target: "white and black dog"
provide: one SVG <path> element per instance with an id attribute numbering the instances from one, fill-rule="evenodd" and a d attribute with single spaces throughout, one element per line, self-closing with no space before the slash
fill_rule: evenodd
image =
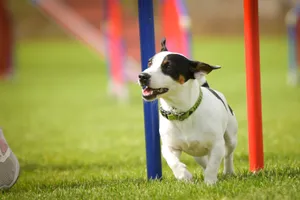
<path id="1" fill-rule="evenodd" d="M 180 54 L 168 51 L 166 47 L 166 40 L 163 39 L 161 45 L 161 51 L 148 60 L 148 68 L 139 74 L 139 83 L 142 87 L 142 96 L 147 101 L 151 101 L 158 98 L 160 105 L 159 128 L 162 145 L 162 154 L 177 179 L 182 180 L 192 180 L 192 175 L 187 169 L 186 165 L 180 161 L 180 156 L 182 151 L 194 157 L 204 170 L 204 180 L 206 184 L 216 184 L 218 171 L 223 158 L 224 158 L 224 174 L 230 174 L 234 173 L 233 160 L 233 152 L 237 143 L 237 133 L 238 125 L 235 115 L 226 100 L 223 94 L 210 88 L 206 81 L 205 75 L 220 67 L 211 65 L 201 62 L 191 60 Z"/>

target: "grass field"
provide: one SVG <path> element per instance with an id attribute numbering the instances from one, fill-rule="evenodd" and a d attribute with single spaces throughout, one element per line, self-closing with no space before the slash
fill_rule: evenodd
<path id="1" fill-rule="evenodd" d="M 211 86 L 223 92 L 235 111 L 239 122 L 239 143 L 235 153 L 236 177 L 219 176 L 220 182 L 214 187 L 204 186 L 202 171 L 192 158 L 186 155 L 181 157 L 195 177 L 194 183 L 177 182 L 163 159 L 163 171 L 164 179 L 160 182 L 147 182 L 146 178 L 142 104 L 139 87 L 135 84 L 130 85 L 131 101 L 129 105 L 118 105 L 115 100 L 106 96 L 107 76 L 104 63 L 89 50 L 77 43 L 65 42 L 20 42 L 17 54 L 17 75 L 13 81 L 0 82 L 0 124 L 13 150 L 19 158 L 22 170 L 18 183 L 9 191 L 0 193 L 0 199 L 274 199 L 300 199 L 300 89 L 286 86 L 287 56 L 286 38 L 262 38 L 261 43 L 261 66 L 263 105 L 263 120 L 265 163 L 265 170 L 255 175 L 248 172 L 247 124 L 245 86 L 245 74 L 243 38 L 206 38 L 194 41 L 195 58 L 211 63 L 223 65 L 223 69 L 215 72 L 208 78 Z"/>

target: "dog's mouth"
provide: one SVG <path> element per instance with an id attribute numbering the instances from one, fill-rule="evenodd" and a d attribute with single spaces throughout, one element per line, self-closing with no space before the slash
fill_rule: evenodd
<path id="1" fill-rule="evenodd" d="M 157 96 L 165 93 L 168 92 L 169 89 L 167 88 L 159 88 L 157 89 L 151 88 L 147 86 L 148 87 L 145 87 L 142 91 L 142 95 L 145 100 L 154 100 Z"/>

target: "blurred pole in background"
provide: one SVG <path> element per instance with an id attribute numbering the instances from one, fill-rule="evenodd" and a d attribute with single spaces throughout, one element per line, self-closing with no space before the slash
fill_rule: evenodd
<path id="1" fill-rule="evenodd" d="M 159 130 L 158 111 L 157 100 L 153 102 L 144 102 L 144 122 L 145 130 L 146 148 L 147 170 L 147 175 L 148 179 L 160 179 L 162 176 L 161 162 L 160 139 Z M 154 28 L 153 5 L 153 1 L 149 0 L 138 0 L 139 27 L 140 39 L 141 62 L 143 71 L 147 68 L 148 60 L 151 57 L 155 54 L 155 41 Z"/>
<path id="2" fill-rule="evenodd" d="M 187 11 L 186 2 L 183 0 L 160 0 L 160 4 L 161 26 L 162 31 L 163 35 L 167 40 L 168 48 L 171 51 L 177 52 L 182 54 L 190 58 L 192 57 L 191 26 L 191 20 L 189 15 Z"/>
<path id="3" fill-rule="evenodd" d="M 103 2 L 104 8 L 103 7 L 105 25 L 103 33 L 105 47 L 106 58 L 108 73 L 109 80 L 108 91 L 109 95 L 114 96 L 122 102 L 128 102 L 129 98 L 128 89 L 126 84 L 125 75 L 125 71 L 126 55 L 124 49 L 125 49 L 124 44 L 123 37 L 124 33 L 122 27 L 123 27 L 122 10 L 121 0 L 107 0 Z"/>
<path id="4" fill-rule="evenodd" d="M 12 72 L 12 68 L 13 62 L 12 64 L 13 54 L 13 38 L 12 23 L 11 16 L 7 7 L 8 7 L 8 1 L 6 0 L 0 0 L 0 79 L 7 78 L 9 78 Z"/>
<path id="5" fill-rule="evenodd" d="M 298 38 L 299 32 L 299 22 L 298 17 L 299 19 L 299 14 L 300 4 L 296 3 L 295 7 L 294 7 L 287 13 L 285 21 L 286 21 L 287 30 L 288 36 L 288 53 L 289 57 L 288 70 L 288 84 L 294 86 L 296 86 L 299 82 L 299 74 L 300 76 L 299 69 L 299 57 L 300 59 L 299 52 L 300 48 L 299 47 L 299 42 L 300 42 Z"/>
<path id="6" fill-rule="evenodd" d="M 246 73 L 247 96 L 248 118 L 248 126 L 249 148 L 249 154 L 250 170 L 253 172 L 263 169 L 264 165 L 263 147 L 262 126 L 261 96 L 260 73 L 260 61 L 259 38 L 258 9 L 258 0 L 244 0 L 244 29 L 245 39 Z"/>

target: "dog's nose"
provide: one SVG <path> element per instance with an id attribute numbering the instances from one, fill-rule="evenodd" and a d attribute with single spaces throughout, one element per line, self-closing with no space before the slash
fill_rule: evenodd
<path id="1" fill-rule="evenodd" d="M 139 79 L 142 80 L 148 80 L 150 77 L 151 76 L 147 73 L 143 73 L 145 72 L 139 74 Z"/>
<path id="2" fill-rule="evenodd" d="M 151 76 L 147 73 L 146 73 L 142 72 L 144 73 L 140 73 L 138 77 L 139 77 L 139 81 L 142 86 L 146 86 L 150 83 L 149 82 Z"/>

